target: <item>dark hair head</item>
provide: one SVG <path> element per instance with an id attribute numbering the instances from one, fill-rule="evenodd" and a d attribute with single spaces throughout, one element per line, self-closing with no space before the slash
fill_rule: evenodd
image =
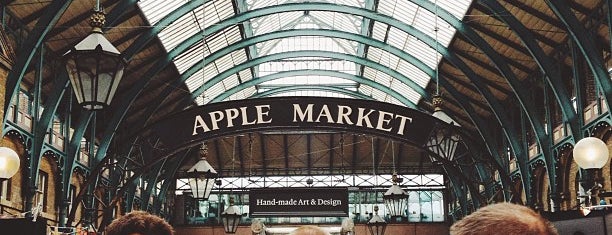
<path id="1" fill-rule="evenodd" d="M 163 219 L 155 215 L 153 215 L 144 211 L 134 211 L 116 219 L 110 224 L 105 229 L 107 235 L 128 235 L 132 234 L 137 233 L 144 235 L 173 235 L 174 233 L 172 226 Z"/>

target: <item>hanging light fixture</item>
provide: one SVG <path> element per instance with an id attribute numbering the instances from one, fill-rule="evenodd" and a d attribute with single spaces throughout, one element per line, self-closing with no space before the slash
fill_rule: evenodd
<path id="1" fill-rule="evenodd" d="M 92 31 L 88 36 L 78 43 L 64 55 L 66 68 L 76 97 L 79 104 L 84 108 L 90 110 L 99 110 L 111 104 L 111 102 L 121 80 L 127 63 L 118 50 L 104 36 L 102 29 L 105 23 L 105 14 L 100 8 L 98 0 L 90 21 Z"/>
<path id="2" fill-rule="evenodd" d="M 229 207 L 224 210 L 221 215 L 222 221 L 224 225 L 225 233 L 232 234 L 236 233 L 237 228 L 240 222 L 242 215 L 239 208 L 234 204 L 234 199 L 231 195 L 229 199 Z M 232 175 L 234 172 L 235 154 L 236 142 L 236 138 L 234 135 L 234 142 L 232 154 Z M 253 136 L 249 135 L 250 140 L 249 141 L 250 146 L 252 142 L 252 137 Z M 230 195 L 232 192 L 230 188 Z M 251 150 L 251 156 L 252 154 L 252 147 Z"/>
<path id="3" fill-rule="evenodd" d="M 237 228 L 240 222 L 242 215 L 239 208 L 235 205 L 234 204 L 234 198 L 230 196 L 229 201 L 229 207 L 225 209 L 225 211 L 221 213 L 221 215 L 222 221 L 224 225 L 225 233 L 229 234 L 233 234 L 236 233 Z"/>
<path id="4" fill-rule="evenodd" d="M 460 138 L 456 133 L 452 133 L 448 128 L 441 127 L 435 129 L 427 143 L 428 148 L 437 155 L 451 161 L 453 160 L 455 151 Z M 457 122 L 444 112 L 442 108 L 443 100 L 439 88 L 439 63 L 435 71 L 436 89 L 435 94 L 433 97 L 432 102 L 434 109 L 432 116 L 448 124 L 459 127 L 460 126 Z M 434 30 L 435 34 L 435 51 L 436 63 L 438 63 L 438 20 L 438 8 L 437 1 L 435 1 L 435 26 Z M 440 160 L 434 157 L 430 157 L 433 164 L 440 164 Z"/>
<path id="5" fill-rule="evenodd" d="M 460 136 L 448 128 L 438 126 L 440 127 L 435 128 L 430 137 L 428 141 L 427 145 L 430 151 L 443 158 L 449 161 L 454 160 L 455 151 L 460 140 Z M 460 125 L 450 117 L 443 111 L 441 107 L 443 101 L 440 95 L 435 95 L 433 99 L 433 103 L 435 108 L 432 115 L 445 123 L 459 127 Z M 441 164 L 438 158 L 430 157 L 433 164 Z"/>
<path id="6" fill-rule="evenodd" d="M 606 144 L 600 139 L 595 137 L 587 137 L 582 139 L 576 143 L 573 149 L 573 158 L 580 168 L 585 169 L 600 169 L 605 166 L 608 161 L 610 157 L 608 148 Z"/>
<path id="7" fill-rule="evenodd" d="M 386 228 L 387 224 L 385 220 L 383 220 L 378 214 L 379 207 L 376 204 L 374 207 L 374 214 L 372 218 L 368 221 L 367 226 L 369 230 L 371 235 L 384 235 Z"/>
<path id="8" fill-rule="evenodd" d="M 200 149 L 201 159 L 187 171 L 187 175 L 189 179 L 189 185 L 191 189 L 193 197 L 200 200 L 207 200 L 214 185 L 216 179 L 218 175 L 217 173 L 208 162 L 206 159 L 207 155 L 207 148 L 206 143 L 203 143 Z"/>
<path id="9" fill-rule="evenodd" d="M 397 174 L 394 172 L 392 177 L 393 185 L 384 193 L 383 198 L 384 204 L 385 204 L 390 216 L 394 218 L 402 217 L 403 212 L 406 207 L 408 199 L 408 193 L 401 189 L 397 183 L 398 179 Z"/>
<path id="10" fill-rule="evenodd" d="M 408 199 L 408 193 L 403 190 L 398 184 L 399 180 L 395 168 L 395 157 L 394 144 L 392 140 L 391 143 L 392 147 L 393 165 L 392 185 L 383 195 L 383 200 L 386 207 L 389 213 L 392 218 L 401 218 L 403 212 L 406 207 Z"/>
<path id="11" fill-rule="evenodd" d="M 20 159 L 17 153 L 13 149 L 6 147 L 0 147 L 0 184 L 5 180 L 9 179 L 16 174 L 19 169 L 20 165 Z"/>

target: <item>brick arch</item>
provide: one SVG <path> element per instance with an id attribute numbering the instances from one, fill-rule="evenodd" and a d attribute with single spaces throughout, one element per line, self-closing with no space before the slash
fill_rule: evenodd
<path id="1" fill-rule="evenodd" d="M 41 159 L 39 169 L 47 174 L 47 184 L 46 188 L 41 190 L 46 190 L 46 196 L 43 208 L 44 214 L 43 214 L 47 219 L 56 220 L 57 210 L 57 206 L 56 202 L 57 196 L 57 190 L 56 190 L 59 185 L 59 171 L 59 166 L 55 156 L 54 155 L 44 154 Z"/>
<path id="2" fill-rule="evenodd" d="M 607 145 L 609 152 L 612 152 L 612 140 L 610 140 L 612 133 L 612 126 L 604 121 L 602 121 L 593 126 L 591 130 L 591 135 L 595 137 L 599 138 Z M 605 166 L 600 170 L 601 177 L 600 179 L 604 189 L 607 191 L 612 191 L 612 178 L 611 173 L 612 161 L 609 159 Z"/>
<path id="3" fill-rule="evenodd" d="M 514 194 L 512 196 L 511 194 L 511 199 L 510 201 L 517 204 L 522 204 L 526 201 L 526 197 L 525 193 L 523 189 L 523 186 L 520 174 L 516 174 L 511 177 L 512 182 L 512 187 L 514 187 L 514 191 L 513 189 Z"/>
<path id="4" fill-rule="evenodd" d="M 86 176 L 84 172 L 79 168 L 75 168 L 71 177 L 70 184 L 75 185 L 76 191 L 76 195 L 82 189 L 85 184 Z M 83 216 L 83 206 L 80 202 L 75 205 L 71 205 L 73 206 L 77 206 L 76 215 L 75 213 L 75 218 L 82 218 Z M 78 221 L 78 219 L 77 220 L 74 221 Z"/>
<path id="5" fill-rule="evenodd" d="M 549 181 L 547 172 L 545 167 L 543 161 L 539 161 L 534 164 L 533 177 L 533 184 L 534 190 L 533 190 L 535 202 L 534 208 L 539 211 L 549 211 L 549 194 L 548 196 L 549 190 Z"/>
<path id="6" fill-rule="evenodd" d="M 560 210 L 570 210 L 571 206 L 571 201 L 575 200 L 572 196 L 572 192 L 575 192 L 574 180 L 576 171 L 572 172 L 573 157 L 572 154 L 572 144 L 566 143 L 559 148 L 557 154 L 558 164 L 559 170 L 557 171 L 558 177 L 558 187 L 557 189 L 560 193 L 559 204 Z"/>

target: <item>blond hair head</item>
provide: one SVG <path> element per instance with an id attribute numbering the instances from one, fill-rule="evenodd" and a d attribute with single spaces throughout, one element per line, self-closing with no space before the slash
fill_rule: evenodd
<path id="1" fill-rule="evenodd" d="M 499 203 L 483 207 L 453 224 L 450 229 L 450 235 L 490 235 L 494 234 L 517 235 L 557 235 L 558 233 L 551 223 L 533 210 L 527 207 L 510 203 Z"/>

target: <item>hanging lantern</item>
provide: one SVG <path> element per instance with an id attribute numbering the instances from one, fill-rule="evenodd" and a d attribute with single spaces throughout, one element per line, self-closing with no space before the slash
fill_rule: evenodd
<path id="1" fill-rule="evenodd" d="M 84 108 L 90 110 L 100 110 L 110 104 L 121 80 L 127 63 L 122 57 L 119 51 L 104 36 L 102 29 L 105 23 L 105 18 L 104 13 L 100 10 L 95 10 L 90 19 L 90 24 L 93 28 L 91 33 L 65 54 L 66 66 L 71 83 L 73 89 L 78 102 Z"/>
<path id="2" fill-rule="evenodd" d="M 214 185 L 218 174 L 206 160 L 207 153 L 207 149 L 206 144 L 203 144 L 201 148 L 201 157 L 199 161 L 187 171 L 187 175 L 189 179 L 189 185 L 191 189 L 193 197 L 197 199 L 203 200 L 207 200 Z"/>
<path id="3" fill-rule="evenodd" d="M 378 214 L 378 206 L 374 206 L 374 214 L 372 218 L 368 221 L 367 226 L 369 230 L 371 235 L 384 235 L 387 224 Z"/>
<path id="4" fill-rule="evenodd" d="M 407 205 L 408 197 L 408 193 L 402 189 L 398 184 L 398 178 L 396 173 L 394 172 L 392 176 L 392 181 L 393 183 L 391 187 L 384 193 L 383 198 L 384 203 L 391 217 L 401 217 Z"/>
<path id="5" fill-rule="evenodd" d="M 430 151 L 434 152 L 437 155 L 451 162 L 454 159 L 455 151 L 460 140 L 459 135 L 444 127 L 439 127 L 434 130 L 428 141 L 427 145 Z M 443 101 L 441 95 L 435 95 L 433 98 L 434 111 L 432 115 L 445 123 L 459 127 L 460 125 L 443 111 L 441 107 Z M 442 164 L 438 159 L 434 157 L 430 157 L 433 164 Z"/>
<path id="6" fill-rule="evenodd" d="M 236 233 L 237 228 L 240 222 L 240 220 L 242 216 L 238 207 L 234 205 L 234 201 L 233 197 L 230 197 L 229 202 L 229 207 L 222 213 L 221 214 L 222 221 L 224 225 L 225 233 L 230 234 L 232 234 Z"/>

